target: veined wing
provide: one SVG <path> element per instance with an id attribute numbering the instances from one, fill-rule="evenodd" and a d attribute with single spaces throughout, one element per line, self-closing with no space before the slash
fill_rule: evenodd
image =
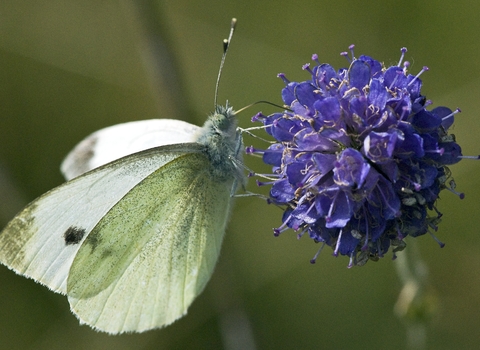
<path id="1" fill-rule="evenodd" d="M 81 321 L 103 331 L 114 333 L 141 331 L 168 325 L 186 313 L 187 309 L 194 299 L 203 289 L 212 273 L 218 257 L 231 205 L 230 193 L 233 179 L 223 182 L 215 182 L 211 175 L 211 166 L 206 155 L 201 153 L 193 153 L 180 156 L 157 170 L 136 186 L 119 202 L 114 206 L 92 231 L 83 243 L 71 267 L 67 285 L 67 293 L 73 312 L 77 314 Z"/>
<path id="2" fill-rule="evenodd" d="M 147 150 L 121 159 L 76 178 L 48 192 L 31 203 L 11 221 L 0 234 L 0 261 L 18 273 L 34 279 L 56 292 L 65 294 L 67 277 L 73 260 L 84 239 L 110 209 L 136 185 L 159 168 L 188 152 L 201 152 L 202 146 L 193 143 L 167 146 Z"/>

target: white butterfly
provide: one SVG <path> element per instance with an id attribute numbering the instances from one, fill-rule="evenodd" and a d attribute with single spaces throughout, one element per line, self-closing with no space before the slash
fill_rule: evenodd
<path id="1" fill-rule="evenodd" d="M 232 205 L 232 197 L 238 184 L 245 181 L 241 161 L 241 138 L 236 129 L 235 112 L 228 106 L 216 109 L 202 128 L 177 120 L 150 120 L 121 124 L 98 131 L 85 139 L 67 156 L 60 169 L 69 181 L 48 192 L 31 203 L 12 220 L 0 234 L 0 262 L 16 272 L 45 285 L 55 292 L 67 295 L 73 313 L 84 323 L 107 333 L 139 332 L 168 325 L 186 313 L 189 306 L 201 292 L 210 278 L 217 260 Z"/>

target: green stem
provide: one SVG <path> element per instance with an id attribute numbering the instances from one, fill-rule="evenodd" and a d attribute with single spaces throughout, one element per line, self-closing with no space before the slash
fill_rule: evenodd
<path id="1" fill-rule="evenodd" d="M 398 253 L 395 263 L 396 269 L 403 287 L 394 308 L 394 312 L 402 321 L 406 326 L 407 349 L 418 350 L 425 349 L 427 337 L 426 331 L 429 318 L 433 312 L 432 294 L 427 292 L 428 268 L 421 258 L 419 249 L 416 240 L 411 240 L 408 244 L 408 248 L 403 251 Z"/>

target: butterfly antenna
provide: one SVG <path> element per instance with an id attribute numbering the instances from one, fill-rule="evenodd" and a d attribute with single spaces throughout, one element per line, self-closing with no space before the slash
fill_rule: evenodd
<path id="1" fill-rule="evenodd" d="M 223 42 L 223 53 L 220 66 L 216 83 L 215 88 L 214 107 L 216 111 L 217 105 L 218 89 L 221 75 L 223 68 L 227 52 L 235 29 L 236 23 L 237 22 L 236 18 L 232 18 L 231 25 L 231 27 L 228 39 L 224 39 Z"/>

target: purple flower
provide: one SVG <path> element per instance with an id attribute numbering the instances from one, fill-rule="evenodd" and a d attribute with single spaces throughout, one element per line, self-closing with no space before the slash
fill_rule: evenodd
<path id="1" fill-rule="evenodd" d="M 271 185 L 269 201 L 285 208 L 280 227 L 274 229 L 275 236 L 290 228 L 298 232 L 299 238 L 306 233 L 314 240 L 333 247 L 334 255 L 346 255 L 350 257 L 349 266 L 365 264 L 369 259 L 378 261 L 391 247 L 394 253 L 405 248 L 405 236 L 419 236 L 436 229 L 441 215 L 435 204 L 441 190 L 448 189 L 463 198 L 463 194 L 455 192 L 447 165 L 455 164 L 462 159 L 461 148 L 448 131 L 458 110 L 452 112 L 448 107 L 438 107 L 431 110 L 425 109 L 430 103 L 420 92 L 422 83 L 419 77 L 428 67 L 415 76 L 408 73 L 409 62 L 402 63 L 406 49 L 402 48 L 399 64 L 388 68 L 369 56 L 354 57 L 352 44 L 351 55 L 349 68 L 336 71 L 330 65 L 319 63 L 317 54 L 311 58 L 318 64 L 312 68 L 307 64 L 303 67 L 311 76 L 309 80 L 301 82 L 290 82 L 283 73 L 278 75 L 286 84 L 281 93 L 284 103 L 290 107 L 284 112 L 265 116 L 259 112 L 253 119 L 263 122 L 265 129 L 277 141 L 264 150 L 247 149 L 247 153 L 261 153 L 265 163 L 272 166 L 271 181 L 258 185 Z"/>

